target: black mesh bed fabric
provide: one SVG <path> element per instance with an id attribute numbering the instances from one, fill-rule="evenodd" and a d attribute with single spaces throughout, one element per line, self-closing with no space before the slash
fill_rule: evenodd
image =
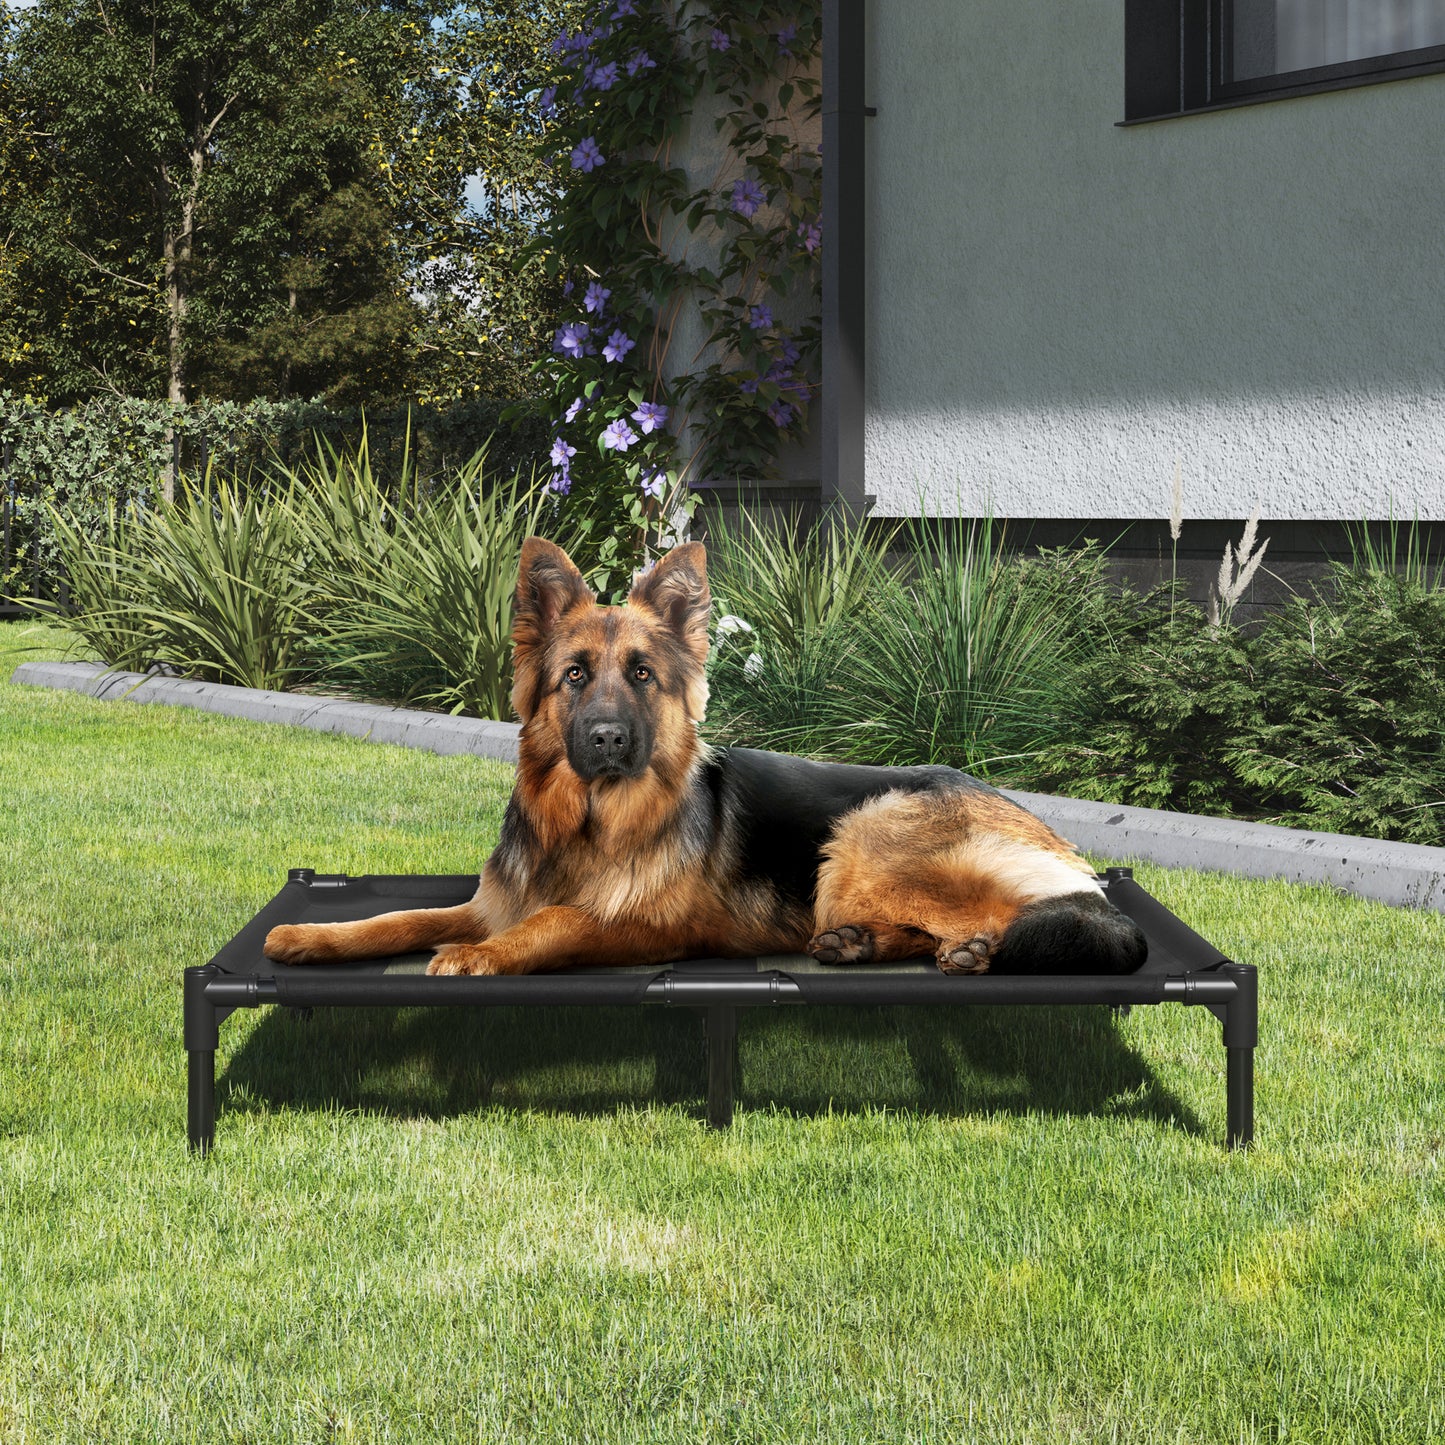
<path id="1" fill-rule="evenodd" d="M 1133 918 L 1149 940 L 1149 957 L 1139 971 L 1121 976 L 945 976 L 930 957 L 889 965 L 823 966 L 805 955 L 693 960 L 665 965 L 581 968 L 514 977 L 427 977 L 427 953 L 355 963 L 292 967 L 264 956 L 264 937 L 277 924 L 352 921 L 399 909 L 454 906 L 469 899 L 476 889 L 476 875 L 347 877 L 297 869 L 276 896 L 206 965 L 186 972 L 186 1042 L 191 1064 L 191 1141 L 195 1148 L 208 1148 L 214 1128 L 214 1059 L 219 1023 L 232 1009 L 273 1003 L 295 1007 L 513 1006 L 675 1004 L 706 1010 L 714 1053 L 731 1047 L 736 1007 L 775 1004 L 1100 1004 L 1121 1007 L 1175 1002 L 1205 1005 L 1222 1020 L 1229 1057 L 1230 1144 L 1246 1143 L 1252 1133 L 1252 1052 L 1256 1027 L 1254 969 L 1232 963 L 1143 889 L 1126 869 L 1110 869 L 1101 881 L 1111 902 Z M 731 1064 L 710 1060 L 709 1114 L 713 1123 L 726 1123 L 731 1115 Z"/>

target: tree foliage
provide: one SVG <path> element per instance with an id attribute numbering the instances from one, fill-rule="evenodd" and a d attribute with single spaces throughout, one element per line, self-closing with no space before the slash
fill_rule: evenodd
<path id="1" fill-rule="evenodd" d="M 526 369 L 554 325 L 555 296 L 539 259 L 518 270 L 516 253 L 552 199 L 534 104 L 546 45 L 570 11 L 568 0 L 483 0 L 468 6 L 351 7 L 329 0 L 42 0 L 32 8 L 0 12 L 0 386 L 65 404 L 98 392 L 189 400 L 323 395 L 335 404 L 522 394 Z"/>

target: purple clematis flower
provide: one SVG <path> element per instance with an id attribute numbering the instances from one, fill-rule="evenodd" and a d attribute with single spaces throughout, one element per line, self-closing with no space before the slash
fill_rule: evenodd
<path id="1" fill-rule="evenodd" d="M 569 445 L 562 437 L 556 437 L 550 453 L 550 459 L 553 465 L 565 473 L 570 470 L 570 459 L 576 455 L 576 448 Z"/>
<path id="2" fill-rule="evenodd" d="M 590 330 L 584 322 L 566 323 L 559 328 L 554 339 L 553 348 L 554 352 L 569 355 L 578 360 L 585 354 L 590 337 Z"/>
<path id="3" fill-rule="evenodd" d="M 646 50 L 638 50 L 627 62 L 626 69 L 629 77 L 635 77 L 640 73 L 649 69 L 656 68 L 656 63 L 650 56 Z"/>
<path id="4" fill-rule="evenodd" d="M 636 343 L 618 328 L 612 332 L 603 350 L 603 357 L 610 362 L 616 362 L 621 360 L 635 347 Z"/>
<path id="5" fill-rule="evenodd" d="M 820 222 L 816 220 L 799 222 L 797 229 L 797 233 L 802 240 L 806 251 L 810 254 L 817 250 L 821 242 L 821 231 Z"/>
<path id="6" fill-rule="evenodd" d="M 589 65 L 584 72 L 583 83 L 584 88 L 590 86 L 602 92 L 609 91 L 619 78 L 619 68 L 616 61 L 609 61 L 601 65 L 593 64 Z"/>
<path id="7" fill-rule="evenodd" d="M 780 55 L 791 56 L 791 43 L 797 38 L 797 27 L 795 23 L 789 22 L 782 27 L 776 34 Z"/>
<path id="8" fill-rule="evenodd" d="M 666 483 L 666 473 L 662 471 L 657 471 L 640 483 L 643 495 L 655 499 L 661 499 Z"/>
<path id="9" fill-rule="evenodd" d="M 766 199 L 765 192 L 756 181 L 749 179 L 739 179 L 734 185 L 731 205 L 733 210 L 747 218 L 752 218 Z"/>
<path id="10" fill-rule="evenodd" d="M 618 418 L 605 429 L 601 439 L 604 449 L 613 449 L 624 452 L 631 445 L 640 439 L 624 419 Z"/>
<path id="11" fill-rule="evenodd" d="M 709 47 L 715 51 L 724 52 L 730 48 L 732 41 L 731 36 L 724 30 L 720 28 L 713 28 L 710 33 L 709 40 Z"/>
<path id="12" fill-rule="evenodd" d="M 605 162 L 605 158 L 599 150 L 595 137 L 585 137 L 572 151 L 570 158 L 573 169 L 589 173 Z"/>
<path id="13" fill-rule="evenodd" d="M 615 21 L 628 17 L 635 17 L 637 13 L 635 6 L 635 0 L 618 0 L 618 4 L 611 13 L 610 19 Z"/>
<path id="14" fill-rule="evenodd" d="M 557 85 L 549 85 L 542 93 L 538 104 L 539 113 L 545 118 L 553 118 L 556 114 L 555 100 L 557 92 Z"/>
<path id="15" fill-rule="evenodd" d="M 586 404 L 585 399 L 579 396 L 571 403 L 564 414 L 564 422 L 571 423 L 584 408 Z"/>
<path id="16" fill-rule="evenodd" d="M 584 310 L 590 313 L 595 311 L 600 314 L 604 308 L 604 304 L 611 295 L 611 291 L 603 286 L 600 281 L 592 281 L 588 286 L 583 300 Z"/>
<path id="17" fill-rule="evenodd" d="M 786 428 L 793 418 L 793 408 L 780 400 L 774 403 L 768 410 L 767 414 L 779 429 Z"/>
<path id="18" fill-rule="evenodd" d="M 572 482 L 570 473 L 559 471 L 553 473 L 549 483 L 549 490 L 559 495 L 566 495 L 570 493 Z"/>
<path id="19" fill-rule="evenodd" d="M 773 319 L 770 307 L 766 304 L 758 304 L 750 309 L 748 323 L 751 329 L 757 330 L 770 328 L 773 324 Z"/>
<path id="20" fill-rule="evenodd" d="M 650 401 L 639 402 L 636 412 L 632 412 L 632 418 L 642 429 L 642 433 L 645 437 L 648 432 L 661 431 L 667 424 L 667 408 Z"/>

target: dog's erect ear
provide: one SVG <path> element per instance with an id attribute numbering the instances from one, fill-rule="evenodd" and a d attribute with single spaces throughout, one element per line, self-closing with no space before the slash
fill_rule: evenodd
<path id="1" fill-rule="evenodd" d="M 522 545 L 514 609 L 513 642 L 520 649 L 542 643 L 561 616 L 573 606 L 595 600 L 577 567 L 560 547 L 540 537 L 528 537 Z"/>
<path id="2" fill-rule="evenodd" d="M 596 601 L 575 565 L 560 547 L 539 537 L 529 537 L 523 542 L 515 600 L 512 632 L 514 669 L 513 708 L 524 723 L 530 719 L 537 705 L 538 674 L 534 659 L 560 617 L 574 606 Z"/>
<path id="3" fill-rule="evenodd" d="M 683 642 L 699 663 L 705 662 L 708 651 L 708 628 L 711 599 L 706 574 L 706 554 L 702 544 L 694 542 L 676 547 L 660 559 L 634 582 L 629 595 L 629 604 L 649 607 L 654 610 Z"/>

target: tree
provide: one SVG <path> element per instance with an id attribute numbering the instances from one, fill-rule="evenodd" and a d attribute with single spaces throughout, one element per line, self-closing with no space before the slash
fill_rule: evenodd
<path id="1" fill-rule="evenodd" d="M 199 339 L 223 342 L 227 329 L 253 322 L 267 264 L 284 265 L 281 240 L 323 207 L 332 179 L 337 137 L 367 86 L 351 77 L 335 31 L 355 21 L 356 11 L 314 0 L 41 0 L 40 5 L 9 15 L 0 91 L 5 107 L 5 147 L 22 169 L 0 201 L 10 289 L 28 298 L 27 321 L 43 349 L 33 370 L 49 378 L 52 401 L 101 389 L 189 400 Z M 367 199 L 365 138 L 352 129 L 342 184 L 351 197 L 310 239 L 355 225 Z M 365 276 L 372 292 L 400 296 L 400 267 L 378 263 Z M 373 165 L 373 213 L 362 228 L 374 242 L 390 221 Z M 399 27 L 387 11 L 368 11 L 377 26 Z"/>
<path id="2" fill-rule="evenodd" d="M 537 104 L 551 43 L 577 11 L 576 0 L 480 0 L 468 5 L 347 6 L 336 0 L 43 0 L 29 10 L 0 9 L 0 387 L 36 392 L 61 405 L 100 391 L 185 400 L 319 394 L 336 403 L 522 396 L 532 385 L 527 367 L 549 343 L 559 297 L 540 260 L 519 257 L 556 194 Z"/>
<path id="3" fill-rule="evenodd" d="M 239 118 L 231 144 L 215 170 L 210 201 L 210 240 L 199 252 L 197 299 L 192 311 L 189 342 L 196 383 L 207 396 L 248 401 L 256 397 L 319 396 L 338 406 L 395 399 L 406 391 L 412 338 L 422 312 L 412 298 L 399 218 L 372 137 L 384 96 L 402 87 L 406 70 L 416 65 L 415 46 L 394 17 L 371 13 L 333 17 L 306 42 L 318 55 L 287 90 Z"/>
<path id="4" fill-rule="evenodd" d="M 542 256 L 523 253 L 561 192 L 549 137 L 552 128 L 540 102 L 552 70 L 551 45 L 580 21 L 583 0 L 474 0 L 446 8 L 427 29 L 428 62 L 378 124 L 375 145 L 405 229 L 402 240 L 425 314 L 417 333 L 413 380 L 418 396 L 441 402 L 473 393 L 516 398 L 536 391 L 531 365 L 549 349 L 562 294 Z"/>

